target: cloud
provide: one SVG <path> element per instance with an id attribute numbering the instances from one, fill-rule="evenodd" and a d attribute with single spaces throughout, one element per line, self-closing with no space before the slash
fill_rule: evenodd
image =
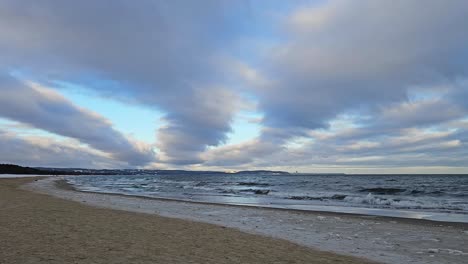
<path id="1" fill-rule="evenodd" d="M 261 137 L 242 143 L 208 150 L 205 156 L 205 165 L 218 167 L 227 166 L 234 168 L 262 168 L 269 167 L 295 170 L 299 167 L 307 169 L 321 167 L 350 170 L 356 168 L 407 167 L 441 167 L 445 166 L 460 167 L 467 166 L 464 158 L 468 153 L 466 149 L 468 142 L 466 118 L 468 111 L 462 104 L 457 104 L 452 100 L 453 92 L 446 92 L 426 98 L 400 101 L 379 106 L 366 116 L 357 115 L 353 116 L 342 115 L 332 120 L 326 129 L 306 129 L 276 128 L 268 127 L 263 129 Z M 448 91 L 460 91 L 458 87 L 444 87 Z"/>
<path id="2" fill-rule="evenodd" d="M 63 167 L 108 168 L 112 168 L 125 166 L 125 162 L 116 161 L 105 154 L 94 151 L 88 148 L 81 147 L 71 142 L 62 142 L 42 137 L 23 137 L 0 129 L 0 156 L 3 163 L 10 163 L 28 166 Z"/>
<path id="3" fill-rule="evenodd" d="M 438 99 L 430 99 L 432 100 L 427 100 L 412 102 L 406 102 L 399 103 L 393 106 L 389 106 L 383 109 L 376 118 L 375 122 L 379 123 L 378 125 L 389 127 L 408 127 L 429 126 L 461 118 L 463 118 L 468 112 L 464 110 L 461 106 L 454 104 L 448 100 Z"/>
<path id="4" fill-rule="evenodd" d="M 289 18 L 286 29 L 286 41 L 276 47 L 266 62 L 271 66 L 266 68 L 265 74 L 272 80 L 270 86 L 259 88 L 260 106 L 265 112 L 265 125 L 278 128 L 285 127 L 295 127 L 305 129 L 327 128 L 329 121 L 340 114 L 350 110 L 369 111 L 386 104 L 397 103 L 407 99 L 409 89 L 414 86 L 432 86 L 439 83 L 450 83 L 468 75 L 468 36 L 465 32 L 464 21 L 468 13 L 468 3 L 464 1 L 452 1 L 448 3 L 437 1 L 427 1 L 423 4 L 419 1 L 364 1 L 356 2 L 352 1 L 330 1 L 318 6 L 299 8 Z"/>
<path id="5" fill-rule="evenodd" d="M 60 135 L 76 139 L 83 143 L 87 144 L 93 148 L 109 153 L 114 159 L 126 162 L 131 165 L 142 165 L 155 160 L 155 155 L 149 146 L 130 140 L 113 128 L 111 123 L 106 119 L 95 113 L 79 107 L 69 101 L 58 93 L 52 90 L 33 83 L 22 83 L 15 79 L 7 75 L 0 75 L 0 87 L 2 94 L 0 98 L 0 115 L 9 119 L 28 124 L 37 128 L 42 129 Z"/>
<path id="6" fill-rule="evenodd" d="M 264 114 L 262 136 L 255 142 L 251 142 L 244 152 L 234 151 L 237 155 L 231 159 L 240 163 L 249 161 L 251 166 L 263 166 L 297 164 L 312 166 L 316 164 L 381 165 L 435 164 L 442 165 L 446 162 L 456 166 L 467 165 L 460 157 L 462 146 L 466 143 L 461 134 L 453 133 L 440 139 L 421 140 L 412 144 L 404 143 L 405 134 L 411 131 L 420 131 L 411 137 L 421 138 L 438 134 L 425 129 L 447 130 L 447 123 L 467 117 L 466 104 L 461 98 L 466 94 L 466 80 L 468 76 L 468 36 L 465 32 L 464 21 L 468 14 L 468 4 L 464 1 L 452 1 L 448 3 L 437 1 L 390 1 L 331 1 L 298 8 L 287 18 L 283 39 L 257 69 L 240 68 L 239 75 L 253 87 L 259 101 L 258 107 Z M 258 158 L 248 150 L 266 143 L 274 143 L 278 146 L 274 152 Z M 347 114 L 359 116 L 350 127 L 334 129 L 331 124 L 341 116 Z M 416 90 L 420 94 L 431 94 L 436 86 L 448 86 L 448 91 L 428 98 L 413 100 L 409 95 Z M 304 143 L 300 148 L 290 148 L 287 144 L 297 138 L 308 138 L 311 143 Z M 231 146 L 229 151 L 243 148 L 239 146 Z M 435 157 L 439 154 L 447 155 L 437 161 Z M 458 130 L 456 126 L 449 129 Z"/>
<path id="7" fill-rule="evenodd" d="M 233 1 L 68 1 L 46 1 L 39 2 L 3 1 L 0 5 L 0 70 L 6 73 L 14 70 L 44 86 L 60 81 L 79 84 L 96 91 L 102 96 L 155 108 L 164 112 L 163 125 L 156 133 L 156 145 L 159 149 L 157 166 L 238 166 L 267 167 L 295 165 L 306 166 L 402 166 L 431 164 L 457 166 L 467 165 L 460 159 L 467 142 L 467 133 L 464 124 L 468 111 L 466 100 L 468 93 L 468 35 L 465 28 L 468 11 L 468 2 L 461 0 L 445 2 L 435 0 L 357 1 L 322 1 L 288 8 L 272 11 L 280 15 L 263 15 L 250 20 L 252 8 L 243 2 Z M 114 155 L 117 160 L 129 160 L 133 164 L 152 164 L 148 149 L 121 135 L 104 119 L 70 104 L 55 93 L 35 87 L 9 90 L 15 100 L 38 108 L 33 110 L 6 102 L 2 110 L 5 116 L 62 135 L 79 139 L 92 147 Z M 225 145 L 233 119 L 248 104 L 252 104 L 260 118 L 261 136 L 239 144 Z M 86 120 L 77 131 L 65 117 L 75 115 Z M 240 54 L 238 49 L 247 43 L 256 43 Z M 254 21 L 261 28 L 251 29 L 245 21 Z M 260 42 L 270 41 L 259 46 L 252 35 L 260 35 Z M 263 20 L 272 18 L 285 18 L 281 22 Z M 38 100 L 46 103 L 36 105 L 27 100 Z M 32 118 L 29 111 L 38 115 Z"/>
<path id="8" fill-rule="evenodd" d="M 159 131 L 158 144 L 167 160 L 176 163 L 197 163 L 199 153 L 207 147 L 221 144 L 230 130 L 230 122 L 236 110 L 231 108 L 231 96 L 226 96 L 225 88 L 219 86 L 224 76 L 223 70 L 218 68 L 217 56 L 225 52 L 222 48 L 229 46 L 230 42 L 242 30 L 236 21 L 246 15 L 246 9 L 243 2 L 221 1 L 141 1 L 111 1 L 44 1 L 40 3 L 24 3 L 16 1 L 3 1 L 0 10 L 0 54 L 4 68 L 24 71 L 39 82 L 63 81 L 79 83 L 104 95 L 127 101 L 135 102 L 166 112 L 166 127 Z"/>
<path id="9" fill-rule="evenodd" d="M 204 165 L 208 166 L 231 167 L 229 166 L 236 167 L 240 165 L 251 165 L 257 161 L 257 160 L 268 159 L 269 155 L 271 155 L 282 150 L 282 147 L 274 143 L 266 142 L 256 138 L 242 143 L 224 146 L 206 151 L 203 155 L 204 161 Z"/>
<path id="10" fill-rule="evenodd" d="M 159 149 L 163 150 L 166 157 L 166 162 L 180 165 L 198 163 L 202 161 L 199 156 L 205 149 L 206 145 L 216 146 L 226 141 L 227 137 L 226 132 L 231 131 L 230 124 L 234 115 L 241 104 L 241 99 L 238 95 L 227 89 L 215 87 L 196 90 L 192 97 L 186 98 L 180 98 L 179 102 L 180 106 L 177 112 L 169 113 L 165 119 L 168 125 L 158 130 L 158 145 Z M 197 107 L 193 107 L 193 104 L 186 101 L 198 101 Z M 200 144 L 200 142 L 205 142 L 205 144 Z"/>
<path id="11" fill-rule="evenodd" d="M 404 129 L 387 134 L 359 138 L 352 138 L 344 133 L 339 133 L 320 140 L 313 140 L 294 147 L 283 147 L 273 144 L 268 144 L 259 140 L 255 140 L 235 145 L 226 146 L 208 151 L 206 165 L 210 166 L 238 168 L 279 168 L 291 170 L 304 170 L 308 171 L 321 168 L 325 168 L 348 172 L 356 168 L 388 168 L 397 167 L 408 168 L 421 167 L 432 168 L 446 166 L 466 168 L 466 161 L 468 138 L 468 130 L 464 129 L 455 130 L 450 127 L 449 131 L 434 131 L 423 129 Z"/>

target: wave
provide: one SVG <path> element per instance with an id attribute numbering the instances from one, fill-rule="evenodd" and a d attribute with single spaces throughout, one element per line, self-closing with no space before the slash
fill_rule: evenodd
<path id="1" fill-rule="evenodd" d="M 397 199 L 389 199 L 376 196 L 375 196 L 370 193 L 367 196 L 363 197 L 346 197 L 344 200 L 345 202 L 362 204 L 375 205 L 390 207 L 410 208 L 417 209 L 423 208 L 423 204 L 422 202 L 414 201 L 404 201 Z"/>
<path id="2" fill-rule="evenodd" d="M 247 193 L 251 193 L 259 195 L 265 195 L 269 194 L 271 190 L 265 189 L 241 189 L 239 190 L 223 190 L 219 193 L 232 194 Z"/>
<path id="3" fill-rule="evenodd" d="M 459 211 L 467 210 L 463 205 L 457 206 L 446 204 L 436 203 L 424 201 L 394 199 L 392 199 L 375 196 L 370 193 L 364 197 L 353 197 L 349 196 L 344 199 L 345 202 L 351 203 L 364 204 L 377 207 L 384 208 L 412 209 L 438 209 Z"/>
<path id="4" fill-rule="evenodd" d="M 414 195 L 433 195 L 440 196 L 446 194 L 444 191 L 440 190 L 432 191 L 428 191 L 415 189 L 408 192 L 409 194 Z"/>
<path id="5" fill-rule="evenodd" d="M 238 182 L 237 185 L 244 186 L 260 186 L 264 187 L 269 186 L 271 185 L 266 183 L 250 182 Z"/>
<path id="6" fill-rule="evenodd" d="M 348 195 L 334 194 L 336 195 L 328 196 L 321 196 L 317 197 L 311 196 L 291 196 L 287 197 L 287 199 L 298 200 L 321 200 L 319 201 L 328 200 L 344 200 L 347 196 Z"/>
<path id="7" fill-rule="evenodd" d="M 452 178 L 442 177 L 395 177 L 375 178 L 374 182 L 370 181 L 368 177 L 331 177 L 303 178 L 283 177 L 261 178 L 250 176 L 202 177 L 165 177 L 161 176 L 149 177 L 122 176 L 90 177 L 81 176 L 69 178 L 69 182 L 79 189 L 88 189 L 88 191 L 120 193 L 167 197 L 181 197 L 197 195 L 202 198 L 205 194 L 210 200 L 214 196 L 240 197 L 247 200 L 251 198 L 253 203 L 258 202 L 310 205 L 322 205 L 367 208 L 408 209 L 454 213 L 468 212 L 468 188 L 466 184 L 468 179 L 459 177 Z"/>
<path id="8" fill-rule="evenodd" d="M 406 189 L 398 188 L 384 188 L 379 187 L 375 188 L 367 188 L 359 190 L 359 192 L 366 192 L 374 194 L 385 195 L 390 195 L 395 194 L 402 193 L 406 191 Z"/>
<path id="9" fill-rule="evenodd" d="M 360 192 L 365 192 L 370 193 L 376 195 L 398 195 L 396 194 L 404 195 L 421 196 L 419 195 L 441 196 L 447 194 L 444 190 L 433 190 L 435 189 L 429 190 L 414 189 L 394 188 L 387 188 L 377 187 L 375 188 L 366 188 L 358 190 Z"/>

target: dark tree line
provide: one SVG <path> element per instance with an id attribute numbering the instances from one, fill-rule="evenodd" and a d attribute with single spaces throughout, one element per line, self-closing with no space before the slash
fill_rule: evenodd
<path id="1" fill-rule="evenodd" d="M 0 164 L 0 174 L 16 174 L 47 175 L 63 175 L 68 174 L 66 175 L 75 174 L 72 172 L 68 172 L 56 170 L 39 169 L 28 167 L 24 167 L 12 164 Z"/>

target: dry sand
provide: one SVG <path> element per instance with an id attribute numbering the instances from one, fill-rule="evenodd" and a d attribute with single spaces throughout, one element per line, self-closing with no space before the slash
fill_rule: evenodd
<path id="1" fill-rule="evenodd" d="M 21 185 L 35 179 L 25 178 L 23 179 L 0 179 L 0 264 L 53 263 L 352 263 L 372 263 L 363 259 L 314 250 L 287 241 L 244 233 L 234 229 L 213 225 L 140 213 L 98 208 L 17 188 Z"/>

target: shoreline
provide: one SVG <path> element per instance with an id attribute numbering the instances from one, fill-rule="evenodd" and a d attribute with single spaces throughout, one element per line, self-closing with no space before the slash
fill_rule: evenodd
<path id="1" fill-rule="evenodd" d="M 375 263 L 365 259 L 337 254 L 304 247 L 288 241 L 250 234 L 233 229 L 211 224 L 164 217 L 137 212 L 100 208 L 38 192 L 27 190 L 29 186 L 49 180 L 54 178 L 22 178 L 20 179 L 0 179 L 0 248 L 0 263 L 20 264 L 25 263 L 211 263 L 326 263 L 334 264 L 343 263 Z"/>
<path id="2" fill-rule="evenodd" d="M 219 226 L 237 229 L 243 232 L 290 241 L 294 243 L 314 249 L 361 257 L 384 263 L 464 263 L 467 253 L 463 246 L 468 243 L 468 231 L 465 224 L 444 223 L 424 220 L 366 216 L 324 212 L 312 212 L 281 210 L 276 209 L 214 204 L 203 204 L 196 202 L 170 201 L 151 198 L 133 197 L 127 195 L 95 193 L 58 189 L 54 181 L 61 178 L 50 178 L 30 183 L 26 188 L 99 208 L 106 208 L 150 214 L 218 225 Z"/>
<path id="3" fill-rule="evenodd" d="M 142 199 L 171 202 L 180 203 L 188 203 L 209 205 L 218 206 L 238 207 L 253 208 L 261 210 L 274 210 L 285 211 L 308 214 L 319 214 L 331 216 L 341 216 L 373 219 L 381 221 L 395 221 L 404 222 L 410 224 L 436 226 L 447 226 L 468 229 L 468 223 L 464 222 L 447 221 L 443 221 L 427 219 L 410 218 L 404 217 L 386 216 L 362 214 L 357 213 L 339 212 L 315 210 L 305 210 L 290 208 L 268 207 L 269 206 L 255 205 L 231 204 L 188 200 L 173 198 L 159 197 L 153 197 L 140 195 L 116 193 L 111 193 L 91 191 L 83 191 L 78 189 L 63 179 L 59 179 L 54 182 L 56 187 L 64 190 L 84 193 L 97 194 L 125 197 L 132 197 Z"/>

